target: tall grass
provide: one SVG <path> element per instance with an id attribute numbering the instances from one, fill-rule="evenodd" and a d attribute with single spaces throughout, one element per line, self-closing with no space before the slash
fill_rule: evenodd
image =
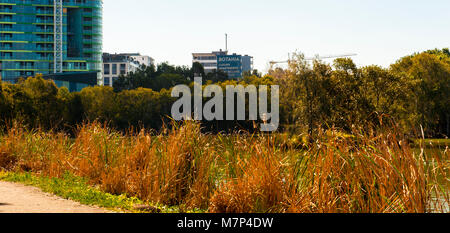
<path id="1" fill-rule="evenodd" d="M 277 135 L 252 135 L 246 134 L 224 135 L 212 135 L 202 134 L 199 124 L 187 122 L 158 134 L 143 130 L 139 132 L 119 133 L 99 123 L 81 125 L 74 139 L 62 133 L 44 132 L 40 130 L 28 131 L 16 123 L 0 138 L 0 168 L 16 171 L 28 171 L 50 177 L 61 177 L 68 172 L 85 179 L 92 185 L 112 194 L 124 194 L 154 203 L 191 209 L 197 208 L 216 213 L 393 213 L 419 213 L 437 211 L 448 211 L 449 198 L 448 149 L 434 155 L 425 155 L 414 151 L 405 140 L 389 133 L 373 135 L 356 132 L 352 135 L 344 135 L 335 130 L 321 131 L 314 143 L 304 144 L 288 142 L 288 138 Z"/>

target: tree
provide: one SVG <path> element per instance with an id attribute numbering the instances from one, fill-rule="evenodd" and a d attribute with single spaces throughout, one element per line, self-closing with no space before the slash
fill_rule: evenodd
<path id="1" fill-rule="evenodd" d="M 180 85 L 186 85 L 190 83 L 190 81 L 183 76 L 179 74 L 165 73 L 163 73 L 157 77 L 152 80 L 152 82 L 148 83 L 147 88 L 149 88 L 155 91 L 160 91 L 163 89 L 169 89 L 175 86 Z"/>
<path id="2" fill-rule="evenodd" d="M 4 83 L 0 81 L 0 125 L 6 121 L 11 118 L 12 106 L 11 102 L 12 102 L 6 90 L 6 82 L 4 85 Z"/>
<path id="3" fill-rule="evenodd" d="M 262 74 L 256 69 L 252 70 L 251 70 L 243 72 L 243 78 L 254 76 L 261 78 L 262 76 Z"/>
<path id="4" fill-rule="evenodd" d="M 131 90 L 139 88 L 146 88 L 151 89 L 155 91 L 159 91 L 164 88 L 168 89 L 176 85 L 189 83 L 189 80 L 193 78 L 194 74 L 190 68 L 185 66 L 179 67 L 172 66 L 167 63 L 161 63 L 156 69 L 154 65 L 150 66 L 141 68 L 134 72 L 127 75 L 122 75 L 114 82 L 113 86 L 116 93 L 126 90 Z"/>
<path id="5" fill-rule="evenodd" d="M 280 108 L 281 116 L 286 124 L 288 129 L 294 131 L 299 131 L 304 132 L 306 125 L 306 130 L 310 133 L 313 129 L 313 125 L 311 115 L 312 114 L 311 91 L 310 81 L 312 80 L 313 73 L 312 69 L 306 60 L 304 60 L 304 54 L 294 53 L 293 58 L 289 63 L 289 67 L 288 70 L 282 72 L 278 69 L 276 80 L 277 84 L 279 84 L 281 88 L 280 93 Z"/>
<path id="6" fill-rule="evenodd" d="M 213 83 L 222 82 L 228 80 L 228 74 L 221 70 L 213 70 L 213 71 L 207 74 L 206 77 L 206 81 L 212 81 Z"/>
<path id="7" fill-rule="evenodd" d="M 68 127 L 69 129 L 78 124 L 82 124 L 84 115 L 84 110 L 82 102 L 80 93 L 72 93 L 65 87 L 61 87 L 58 91 L 58 98 L 62 104 L 61 108 L 62 120 L 64 123 L 64 127 Z"/>
<path id="8" fill-rule="evenodd" d="M 334 71 L 330 65 L 318 60 L 313 61 L 312 65 L 304 59 L 302 54 L 295 53 L 289 64 L 289 70 L 278 69 L 269 73 L 278 76 L 275 80 L 282 88 L 280 100 L 283 122 L 296 131 L 313 133 L 318 128 L 337 127 L 351 132 L 353 125 L 367 126 L 365 125 L 373 125 L 376 121 L 373 116 L 378 107 L 386 112 L 391 111 L 388 106 L 392 101 L 389 97 L 398 98 L 392 90 L 386 87 L 398 87 L 398 80 L 395 86 L 394 76 L 387 74 L 376 67 L 371 67 L 366 69 L 358 69 L 351 59 L 335 59 L 334 64 Z"/>
<path id="9" fill-rule="evenodd" d="M 150 89 L 139 88 L 134 90 L 129 90 L 118 93 L 116 99 L 118 107 L 119 106 L 116 114 L 115 121 L 116 125 L 120 128 L 125 130 L 132 126 L 136 127 L 140 126 L 155 129 L 161 127 L 161 116 L 164 114 L 162 110 L 162 106 L 160 100 L 160 93 L 153 91 Z"/>
<path id="10" fill-rule="evenodd" d="M 22 112 L 28 112 L 29 122 L 31 122 L 33 127 L 43 127 L 48 129 L 58 127 L 61 123 L 62 117 L 60 109 L 62 104 L 58 98 L 58 88 L 53 81 L 45 80 L 42 77 L 42 75 L 37 75 L 35 78 L 31 77 L 27 79 L 20 82 L 19 86 L 23 91 L 24 98 L 22 100 L 29 102 L 23 105 L 25 108 L 21 109 Z"/>
<path id="11" fill-rule="evenodd" d="M 203 65 L 202 64 L 198 62 L 194 62 L 192 66 L 192 73 L 195 75 L 200 75 L 202 77 L 206 77 L 206 76 Z"/>
<path id="12" fill-rule="evenodd" d="M 412 117 L 410 120 L 410 124 L 418 126 L 423 125 L 428 136 L 440 136 L 437 134 L 445 134 L 448 136 L 450 132 L 450 59 L 445 52 L 425 52 L 403 58 L 391 66 L 391 71 L 400 76 L 408 89 L 408 97 L 409 104 L 405 104 Z"/>
<path id="13" fill-rule="evenodd" d="M 84 112 L 84 119 L 91 121 L 99 120 L 101 122 L 110 122 L 115 119 L 115 114 L 117 111 L 118 106 L 116 100 L 116 95 L 111 87 L 106 87 L 96 86 L 94 87 L 88 87 L 83 89 L 80 93 L 81 102 Z"/>

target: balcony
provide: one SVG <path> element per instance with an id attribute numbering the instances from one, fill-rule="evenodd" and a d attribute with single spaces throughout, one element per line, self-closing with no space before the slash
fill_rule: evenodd
<path id="1" fill-rule="evenodd" d="M 54 29 L 53 28 L 41 29 L 43 28 L 38 28 L 37 27 L 36 32 L 49 33 L 53 33 L 54 31 Z"/>
<path id="2" fill-rule="evenodd" d="M 37 19 L 36 18 L 35 23 L 48 24 L 53 24 L 53 20 L 51 19 L 43 20 L 45 19 Z"/>

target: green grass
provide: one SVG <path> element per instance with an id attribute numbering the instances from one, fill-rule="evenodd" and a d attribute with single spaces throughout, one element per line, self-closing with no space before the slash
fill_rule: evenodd
<path id="1" fill-rule="evenodd" d="M 64 174 L 62 178 L 49 178 L 28 173 L 0 172 L 0 180 L 8 182 L 19 183 L 40 188 L 44 192 L 53 194 L 60 197 L 78 202 L 85 205 L 101 207 L 116 212 L 146 212 L 136 210 L 134 206 L 141 205 L 148 205 L 148 204 L 136 198 L 131 198 L 124 195 L 117 196 L 102 191 L 87 184 L 86 180 L 68 173 Z M 150 205 L 162 212 L 170 213 L 179 212 L 179 209 L 155 205 Z"/>

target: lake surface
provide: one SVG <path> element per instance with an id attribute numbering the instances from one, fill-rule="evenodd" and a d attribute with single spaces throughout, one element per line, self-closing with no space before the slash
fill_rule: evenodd
<path id="1" fill-rule="evenodd" d="M 417 141 L 416 146 L 415 153 L 421 154 L 421 149 L 420 145 L 424 146 L 424 152 L 427 158 L 429 163 L 435 162 L 433 158 L 437 155 L 442 160 L 448 161 L 444 164 L 448 165 L 450 161 L 449 160 L 449 151 L 450 139 L 441 139 L 439 140 L 433 140 Z M 433 213 L 439 213 L 443 212 L 446 213 L 450 213 L 450 206 L 448 202 L 446 202 L 442 196 L 439 200 L 437 196 L 438 195 L 434 195 L 433 200 L 430 207 Z M 450 192 L 450 168 L 447 167 L 447 174 L 441 174 L 438 178 L 439 185 L 444 189 L 448 196 Z M 444 206 L 436 206 L 437 202 L 444 203 Z M 421 141 L 424 144 L 420 144 Z"/>

